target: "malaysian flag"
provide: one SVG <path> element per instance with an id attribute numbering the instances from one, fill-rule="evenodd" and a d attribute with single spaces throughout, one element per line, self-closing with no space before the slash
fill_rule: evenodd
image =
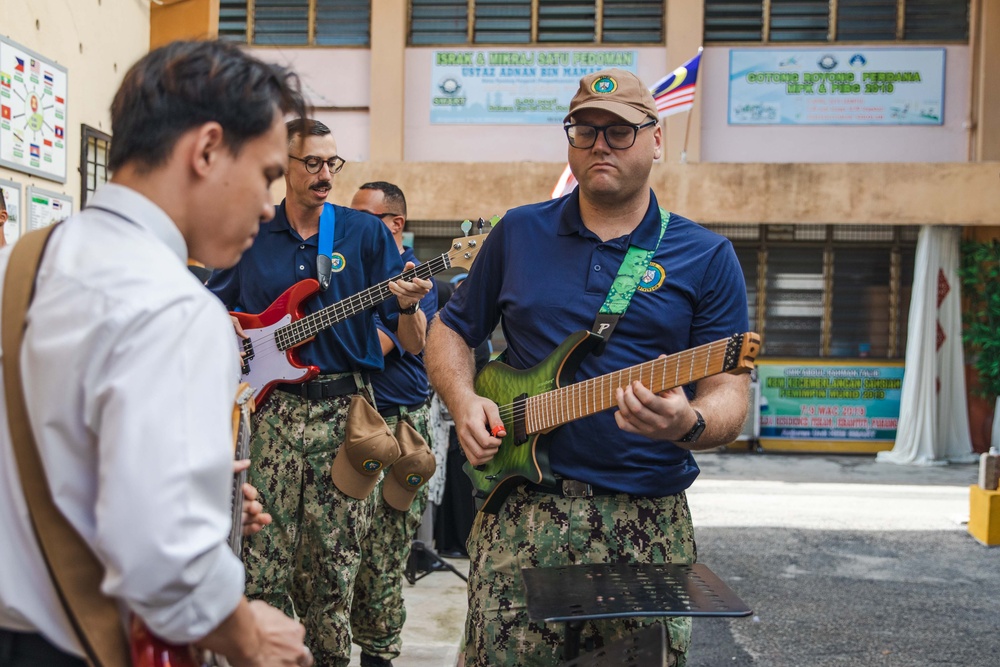
<path id="1" fill-rule="evenodd" d="M 688 110 L 693 107 L 696 83 L 703 48 L 699 48 L 698 53 L 691 59 L 680 66 L 655 84 L 651 89 L 660 117 L 665 117 Z"/>
<path id="2" fill-rule="evenodd" d="M 40 74 L 40 63 L 37 59 L 32 58 L 30 62 L 30 68 L 32 73 L 36 75 Z"/>
<path id="3" fill-rule="evenodd" d="M 691 109 L 693 106 L 696 82 L 703 48 L 699 47 L 697 54 L 692 58 L 656 83 L 650 90 L 654 98 L 660 119 L 662 118 Z M 572 192 L 578 184 L 567 164 L 551 194 L 552 199 L 559 198 Z"/>

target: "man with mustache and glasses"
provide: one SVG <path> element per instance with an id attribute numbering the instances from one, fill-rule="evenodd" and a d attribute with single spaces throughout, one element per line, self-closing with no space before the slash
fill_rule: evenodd
<path id="1" fill-rule="evenodd" d="M 342 445 L 351 397 L 360 394 L 373 403 L 369 374 L 383 370 L 383 356 L 375 324 L 375 310 L 366 310 L 323 331 L 298 349 L 301 362 L 319 367 L 321 375 L 303 384 L 280 384 L 258 408 L 251 451 L 250 477 L 273 518 L 273 525 L 244 542 L 244 559 L 247 569 L 247 595 L 298 615 L 304 623 L 317 664 L 347 667 L 351 648 L 350 608 L 361 555 L 361 542 L 370 528 L 377 504 L 372 492 L 359 499 L 342 492 L 331 479 L 331 466 Z M 286 174 L 286 197 L 236 267 L 213 274 L 207 286 L 232 310 L 261 313 L 290 286 L 306 278 L 320 279 L 318 256 L 330 257 L 329 285 L 303 303 L 307 314 L 342 300 L 400 274 L 405 269 L 394 239 L 377 217 L 326 202 L 334 176 L 344 165 L 329 127 L 313 119 L 297 119 L 287 123 L 289 168 Z M 429 280 L 393 281 L 389 286 L 396 298 L 383 301 L 376 309 L 381 320 L 395 332 L 403 348 L 417 353 L 423 347 L 425 319 L 416 306 L 432 285 Z M 322 228 L 333 229 L 332 248 L 324 248 Z"/>

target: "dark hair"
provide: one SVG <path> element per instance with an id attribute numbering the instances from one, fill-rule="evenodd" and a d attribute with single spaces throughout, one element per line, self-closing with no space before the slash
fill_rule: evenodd
<path id="1" fill-rule="evenodd" d="M 1 189 L 0 191 L 0 211 L 6 211 L 7 209 L 5 201 L 5 197 Z"/>
<path id="2" fill-rule="evenodd" d="M 128 163 L 134 163 L 141 169 L 147 170 L 165 163 L 179 137 L 190 129 L 211 121 L 218 122 L 223 127 L 225 145 L 236 155 L 245 142 L 264 134 L 274 122 L 276 112 L 304 115 L 305 107 L 298 78 L 293 72 L 281 66 L 265 63 L 248 55 L 235 45 L 216 41 L 178 41 L 152 51 L 130 68 L 117 93 L 111 107 L 113 137 L 107 165 L 111 172 Z"/>
<path id="3" fill-rule="evenodd" d="M 289 147 L 293 145 L 297 138 L 309 135 L 316 136 L 324 136 L 332 134 L 330 128 L 320 121 L 303 117 L 299 117 L 285 123 L 288 135 Z"/>
<path id="4" fill-rule="evenodd" d="M 387 204 L 391 204 L 393 208 L 399 208 L 398 213 L 405 217 L 407 213 L 405 196 L 400 188 L 393 184 L 382 181 L 364 183 L 358 190 L 377 190 L 382 192 L 384 196 L 384 200 Z"/>

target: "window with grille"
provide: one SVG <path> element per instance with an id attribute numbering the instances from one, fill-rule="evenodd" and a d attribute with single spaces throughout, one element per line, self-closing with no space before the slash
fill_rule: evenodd
<path id="1" fill-rule="evenodd" d="M 227 41 L 267 46 L 367 46 L 370 42 L 370 0 L 220 0 L 219 17 L 219 39 Z"/>
<path id="2" fill-rule="evenodd" d="M 705 0 L 704 30 L 706 43 L 721 42 L 805 43 L 814 42 L 874 42 L 905 41 L 968 42 L 970 0 Z"/>
<path id="3" fill-rule="evenodd" d="M 111 136 L 85 124 L 81 128 L 80 172 L 81 176 L 81 187 L 80 208 L 85 207 L 90 197 L 99 186 L 107 182 L 109 174 L 107 168 Z"/>
<path id="4" fill-rule="evenodd" d="M 899 359 L 905 355 L 906 330 L 917 233 L 916 227 L 872 225 L 708 225 L 732 241 L 746 279 L 750 327 L 762 334 L 762 353 L 772 357 L 815 358 L 851 358 L 861 356 L 886 359 Z"/>
<path id="5" fill-rule="evenodd" d="M 411 0 L 410 45 L 437 45 L 467 43 L 488 44 L 529 44 L 533 43 L 582 44 L 664 43 L 664 0 L 525 0 Z"/>

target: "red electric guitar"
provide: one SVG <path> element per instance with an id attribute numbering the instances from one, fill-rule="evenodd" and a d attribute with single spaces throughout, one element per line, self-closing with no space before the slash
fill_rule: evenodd
<path id="1" fill-rule="evenodd" d="M 237 338 L 238 345 L 243 354 L 241 381 L 253 386 L 255 402 L 260 403 L 277 383 L 302 383 L 319 374 L 318 367 L 303 365 L 299 360 L 296 348 L 315 337 L 319 333 L 358 313 L 376 306 L 393 296 L 388 286 L 389 282 L 399 280 L 412 281 L 414 277 L 426 279 L 449 268 L 459 267 L 468 269 L 478 253 L 483 241 L 489 232 L 453 239 L 450 251 L 359 293 L 337 302 L 309 315 L 303 313 L 301 304 L 319 290 L 318 281 L 311 279 L 300 281 L 288 289 L 263 312 L 259 314 L 232 312 L 249 338 Z M 494 224 L 500 219 L 494 216 L 489 223 Z M 479 230 L 483 229 L 484 221 L 479 219 Z"/>
<path id="2" fill-rule="evenodd" d="M 228 663 L 223 656 L 217 656 L 207 652 L 202 657 L 194 647 L 171 644 L 153 635 L 138 617 L 133 615 L 130 626 L 130 647 L 133 667 L 227 667 Z M 252 387 L 242 382 L 237 391 L 236 402 L 233 412 L 235 459 L 240 460 L 248 458 L 251 428 L 250 417 L 255 408 Z M 242 548 L 242 514 L 244 498 L 242 488 L 248 473 L 244 470 L 237 474 L 234 484 L 232 500 L 232 523 L 229 544 L 239 558 Z"/>

